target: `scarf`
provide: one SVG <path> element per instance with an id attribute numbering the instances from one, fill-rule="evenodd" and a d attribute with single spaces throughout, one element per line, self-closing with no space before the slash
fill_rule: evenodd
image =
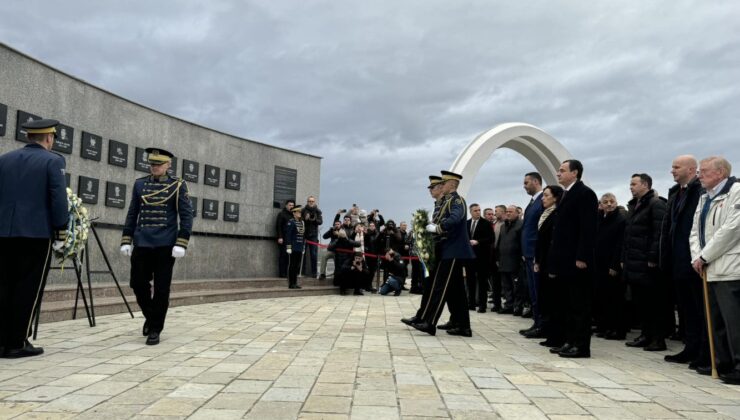
<path id="1" fill-rule="evenodd" d="M 544 210 L 539 219 L 538 224 L 538 230 L 540 229 L 542 225 L 545 221 L 555 209 L 558 206 L 554 204 L 550 207 Z"/>

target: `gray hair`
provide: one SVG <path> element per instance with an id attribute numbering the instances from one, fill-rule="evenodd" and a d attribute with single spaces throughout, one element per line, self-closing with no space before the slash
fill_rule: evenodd
<path id="1" fill-rule="evenodd" d="M 722 172 L 724 176 L 728 177 L 732 172 L 732 167 L 730 163 L 724 157 L 718 156 L 711 156 L 701 160 L 702 164 L 706 163 L 711 165 L 712 168 Z"/>

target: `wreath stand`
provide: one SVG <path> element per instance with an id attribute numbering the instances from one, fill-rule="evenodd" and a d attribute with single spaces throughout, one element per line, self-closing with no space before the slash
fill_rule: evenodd
<path id="1" fill-rule="evenodd" d="M 134 318 L 133 313 L 117 279 L 101 242 L 95 228 L 94 218 L 90 224 L 90 230 L 94 237 L 100 252 L 108 269 L 106 270 L 90 270 L 90 259 L 87 253 L 88 240 L 80 254 L 80 259 L 72 258 L 73 266 L 77 279 L 77 286 L 75 299 L 75 303 L 72 315 L 72 319 L 76 319 L 79 300 L 81 296 L 90 328 L 96 326 L 91 278 L 91 274 L 110 274 L 129 313 L 132 319 Z M 42 282 L 41 293 L 34 317 L 33 339 L 37 339 L 38 327 L 40 317 L 41 303 L 48 276 L 51 270 L 63 270 L 62 266 L 50 267 L 45 274 Z M 88 304 L 82 277 L 83 263 L 86 274 L 88 286 L 88 292 L 90 303 Z"/>

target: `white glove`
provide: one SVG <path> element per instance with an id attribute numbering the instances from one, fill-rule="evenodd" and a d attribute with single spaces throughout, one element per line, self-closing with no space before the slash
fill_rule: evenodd
<path id="1" fill-rule="evenodd" d="M 286 249 L 286 253 L 288 254 L 292 254 L 292 249 Z"/>
<path id="2" fill-rule="evenodd" d="M 185 252 L 186 252 L 185 248 L 184 248 L 180 246 L 174 246 L 172 250 L 171 256 L 175 258 L 181 258 L 185 256 Z"/>
<path id="3" fill-rule="evenodd" d="M 62 251 L 65 243 L 65 241 L 57 240 L 55 240 L 52 245 L 52 249 L 55 251 Z"/>
<path id="4" fill-rule="evenodd" d="M 130 257 L 132 254 L 132 249 L 133 249 L 131 245 L 122 245 L 120 249 L 120 251 L 122 255 Z"/>
<path id="5" fill-rule="evenodd" d="M 379 230 L 379 232 L 383 232 L 385 229 L 385 225 L 382 225 Z"/>
<path id="6" fill-rule="evenodd" d="M 437 225 L 433 223 L 431 223 L 426 226 L 426 231 L 432 233 L 437 233 Z"/>

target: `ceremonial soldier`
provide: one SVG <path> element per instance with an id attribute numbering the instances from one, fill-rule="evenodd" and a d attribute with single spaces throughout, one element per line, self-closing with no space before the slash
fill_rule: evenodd
<path id="1" fill-rule="evenodd" d="M 26 130 L 29 144 L 22 148 L 0 156 L 0 356 L 7 358 L 15 358 L 39 355 L 43 353 L 42 347 L 35 347 L 28 341 L 31 331 L 32 316 L 40 302 L 42 281 L 48 271 L 52 250 L 61 250 L 64 244 L 68 220 L 68 208 L 65 177 L 65 159 L 51 150 L 56 138 L 57 120 L 44 119 L 23 124 L 22 127 Z"/>
<path id="2" fill-rule="evenodd" d="M 142 334 L 147 337 L 146 344 L 151 345 L 158 344 L 169 304 L 170 287 L 175 259 L 184 257 L 192 230 L 193 212 L 187 186 L 182 179 L 170 176 L 167 172 L 171 165 L 172 153 L 158 148 L 146 148 L 151 175 L 136 180 L 123 232 L 121 253 L 131 257 L 131 279 L 130 283 L 145 319 Z M 151 281 L 153 281 L 153 295 L 152 290 Z"/>
<path id="3" fill-rule="evenodd" d="M 441 315 L 442 306 L 447 302 L 455 325 L 446 330 L 448 334 L 453 335 L 472 336 L 465 287 L 463 280 L 462 267 L 465 260 L 474 258 L 466 225 L 467 215 L 467 207 L 464 200 L 456 191 L 462 176 L 448 171 L 442 171 L 443 186 L 445 197 L 442 206 L 433 222 L 427 225 L 426 230 L 436 235 L 436 239 L 439 243 L 438 265 L 432 279 L 430 296 L 422 314 L 422 321 L 411 324 L 414 328 L 432 335 L 436 334 L 436 325 Z"/>
<path id="4" fill-rule="evenodd" d="M 305 247 L 305 224 L 301 219 L 302 213 L 302 209 L 300 205 L 296 205 L 291 209 L 293 218 L 287 223 L 284 236 L 285 240 L 286 252 L 288 256 L 288 272 L 289 288 L 294 289 L 301 289 L 302 287 L 297 284 L 297 278 L 302 264 Z"/>

